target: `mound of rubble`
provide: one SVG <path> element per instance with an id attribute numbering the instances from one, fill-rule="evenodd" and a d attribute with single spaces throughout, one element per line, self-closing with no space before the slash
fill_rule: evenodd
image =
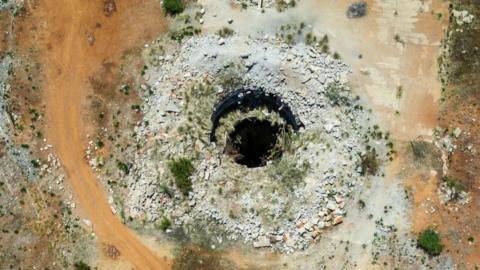
<path id="1" fill-rule="evenodd" d="M 182 228 L 188 232 L 191 226 L 216 226 L 218 243 L 227 240 L 242 240 L 253 243 L 254 247 L 271 247 L 282 252 L 290 252 L 308 247 L 325 230 L 341 223 L 347 212 L 349 195 L 368 173 L 375 174 L 378 166 L 390 155 L 388 133 L 383 133 L 370 123 L 368 112 L 364 110 L 358 99 L 352 96 L 346 83 L 350 68 L 343 63 L 304 44 L 289 46 L 275 39 L 257 39 L 235 36 L 225 39 L 213 35 L 190 39 L 167 54 L 149 55 L 148 63 L 155 63 L 145 69 L 146 84 L 141 87 L 140 93 L 144 102 L 144 119 L 136 128 L 137 152 L 133 167 L 127 177 L 129 192 L 125 200 L 126 214 L 154 223 L 166 217 L 174 222 L 175 228 Z M 276 111 L 263 107 L 235 110 L 222 117 L 215 132 L 216 142 L 210 142 L 214 105 L 238 89 L 260 89 L 267 95 L 278 97 L 287 105 L 303 126 L 286 140 L 278 139 L 284 143 L 282 156 L 265 162 L 264 166 L 251 168 L 237 164 L 232 156 L 226 155 L 227 136 L 237 122 L 250 118 L 283 122 Z M 185 157 L 193 160 L 195 172 L 191 177 L 192 191 L 185 197 L 175 185 L 167 163 L 171 160 Z M 155 51 L 156 44 L 152 44 L 150 50 Z M 368 168 L 368 162 L 376 168 Z"/>

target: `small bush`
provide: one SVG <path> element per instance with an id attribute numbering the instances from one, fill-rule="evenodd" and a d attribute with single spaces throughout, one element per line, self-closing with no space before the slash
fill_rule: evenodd
<path id="1" fill-rule="evenodd" d="M 373 149 L 372 149 L 362 156 L 361 157 L 361 161 L 362 175 L 375 175 L 377 172 L 379 167 L 379 163 L 377 159 L 377 155 L 375 150 Z"/>
<path id="2" fill-rule="evenodd" d="M 235 32 L 231 29 L 227 27 L 225 27 L 223 28 L 218 31 L 218 35 L 223 38 L 225 38 L 233 35 L 234 33 Z"/>
<path id="3" fill-rule="evenodd" d="M 123 162 L 119 160 L 117 160 L 117 168 L 123 172 L 125 173 L 123 174 L 129 174 L 129 170 L 130 170 L 128 165 Z"/>
<path id="4" fill-rule="evenodd" d="M 366 203 L 361 199 L 358 200 L 358 204 L 360 208 L 360 209 L 364 209 L 366 207 Z"/>
<path id="5" fill-rule="evenodd" d="M 100 140 L 96 142 L 96 147 L 100 149 L 104 147 L 106 145 L 102 142 L 104 141 L 100 141 Z"/>
<path id="6" fill-rule="evenodd" d="M 163 217 L 161 221 L 160 220 L 159 228 L 163 231 L 165 231 L 170 228 L 171 224 L 172 224 L 170 220 L 166 217 Z"/>
<path id="7" fill-rule="evenodd" d="M 440 237 L 438 233 L 431 229 L 426 229 L 419 235 L 418 240 L 418 246 L 423 249 L 426 253 L 432 256 L 436 256 L 440 254 L 441 253 L 443 249 L 443 245 L 441 243 Z"/>
<path id="8" fill-rule="evenodd" d="M 335 84 L 330 84 L 327 88 L 325 94 L 325 95 L 331 102 L 333 106 L 337 106 L 344 105 L 348 104 L 349 101 L 347 96 L 343 93 L 344 89 L 340 86 Z"/>
<path id="9" fill-rule="evenodd" d="M 91 268 L 91 267 L 82 261 L 81 261 L 74 263 L 74 269 L 77 270 L 90 270 Z"/>
<path id="10" fill-rule="evenodd" d="M 170 170 L 175 179 L 175 183 L 177 187 L 182 193 L 184 195 L 188 195 L 189 192 L 192 191 L 192 183 L 189 178 L 192 174 L 194 172 L 194 168 L 192 163 L 190 159 L 181 158 L 179 159 L 170 161 L 168 164 Z"/>
<path id="11" fill-rule="evenodd" d="M 276 10 L 279 12 L 282 12 L 286 10 L 287 8 L 294 7 L 296 6 L 296 2 L 295 0 L 291 0 L 288 2 L 284 0 L 276 0 L 275 3 Z"/>
<path id="12" fill-rule="evenodd" d="M 421 141 L 412 141 L 410 144 L 411 148 L 415 158 L 418 159 L 423 159 L 430 155 L 432 146 L 429 142 Z"/>
<path id="13" fill-rule="evenodd" d="M 403 96 L 403 86 L 398 86 L 396 92 L 396 98 L 399 99 Z"/>
<path id="14" fill-rule="evenodd" d="M 444 177 L 443 181 L 444 180 L 446 183 L 448 188 L 453 189 L 458 192 L 465 191 L 467 190 L 466 186 L 460 181 L 452 177 Z"/>
<path id="15" fill-rule="evenodd" d="M 174 15 L 183 12 L 183 11 L 185 7 L 183 1 L 184 0 L 163 0 L 163 7 L 166 13 L 172 15 Z"/>
<path id="16" fill-rule="evenodd" d="M 201 33 L 201 29 L 200 28 L 196 28 L 190 25 L 189 25 L 177 30 L 172 30 L 170 33 L 170 38 L 180 43 L 182 42 L 184 38 L 191 37 L 195 35 L 197 35 Z"/>

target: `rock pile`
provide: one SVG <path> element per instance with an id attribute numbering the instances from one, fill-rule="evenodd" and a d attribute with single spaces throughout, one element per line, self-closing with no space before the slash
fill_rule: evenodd
<path id="1" fill-rule="evenodd" d="M 472 23 L 474 19 L 475 18 L 473 14 L 471 14 L 466 10 L 460 10 L 462 11 L 457 10 L 453 10 L 452 13 L 456 20 L 456 23 L 461 26 L 461 25 L 468 24 Z"/>
<path id="2" fill-rule="evenodd" d="M 140 92 L 144 101 L 144 120 L 136 129 L 138 143 L 147 145 L 137 156 L 127 181 L 130 192 L 125 201 L 127 215 L 155 222 L 165 215 L 173 220 L 176 226 L 188 227 L 208 222 L 220 227 L 228 240 L 244 239 L 257 247 L 270 247 L 285 252 L 304 249 L 326 229 L 342 223 L 346 213 L 347 198 L 357 183 L 362 181 L 361 155 L 373 147 L 381 160 L 387 152 L 382 135 L 369 138 L 369 114 L 352 98 L 346 83 L 350 68 L 342 62 L 301 43 L 291 47 L 275 39 L 256 39 L 236 36 L 219 39 L 216 35 L 188 39 L 178 50 L 158 56 L 159 65 L 147 68 L 145 76 L 148 82 Z M 215 102 L 231 90 L 240 87 L 247 89 L 261 89 L 282 99 L 305 126 L 291 143 L 291 149 L 279 161 L 269 162 L 266 166 L 252 169 L 236 164 L 222 151 L 221 144 L 209 143 L 210 119 Z M 173 183 L 167 164 L 169 160 L 178 157 L 193 157 L 197 171 L 191 176 L 193 191 L 186 197 L 182 196 Z"/>

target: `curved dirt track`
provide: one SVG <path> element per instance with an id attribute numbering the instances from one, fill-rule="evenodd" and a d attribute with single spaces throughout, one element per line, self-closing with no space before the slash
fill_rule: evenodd
<path id="1" fill-rule="evenodd" d="M 49 0 L 41 0 L 31 5 L 30 14 L 26 19 L 32 27 L 25 43 L 32 43 L 38 46 L 40 51 L 44 51 L 41 59 L 45 73 L 44 89 L 47 121 L 46 132 L 48 141 L 53 145 L 67 174 L 68 181 L 73 191 L 75 200 L 79 206 L 83 218 L 91 220 L 95 234 L 98 238 L 98 246 L 113 245 L 121 252 L 120 260 L 107 266 L 100 262 L 100 269 L 132 266 L 136 269 L 169 269 L 167 262 L 146 247 L 134 233 L 120 222 L 119 218 L 112 213 L 102 187 L 97 183 L 96 178 L 84 158 L 84 152 L 86 141 L 85 102 L 87 96 L 90 92 L 88 80 L 103 62 L 107 62 L 118 64 L 125 50 L 140 46 L 147 40 L 155 36 L 165 29 L 165 23 L 158 2 L 147 0 L 116 0 L 117 11 L 110 16 L 104 15 L 104 1 L 98 0 L 94 1 L 74 0 L 65 1 Z M 92 45 L 87 42 L 87 33 L 94 33 L 96 42 Z"/>

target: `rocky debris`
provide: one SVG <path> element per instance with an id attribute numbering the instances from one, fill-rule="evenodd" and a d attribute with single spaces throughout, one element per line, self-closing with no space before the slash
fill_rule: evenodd
<path id="1" fill-rule="evenodd" d="M 363 1 L 358 1 L 360 2 L 356 2 L 350 5 L 347 11 L 347 17 L 350 18 L 357 18 L 365 16 L 367 12 L 367 3 Z"/>
<path id="2" fill-rule="evenodd" d="M 114 245 L 107 245 L 105 249 L 105 255 L 114 260 L 120 257 L 121 253 Z"/>
<path id="3" fill-rule="evenodd" d="M 457 127 L 457 128 L 454 129 L 453 134 L 455 138 L 459 138 L 459 135 L 460 137 L 462 131 L 461 130 L 461 129 Z"/>
<path id="4" fill-rule="evenodd" d="M 90 46 L 93 46 L 95 42 L 95 37 L 93 32 L 88 32 L 87 35 L 87 41 Z"/>
<path id="5" fill-rule="evenodd" d="M 174 221 L 175 227 L 207 220 L 221 226 L 228 240 L 242 239 L 258 247 L 267 247 L 287 253 L 307 248 L 322 231 L 341 223 L 347 211 L 345 198 L 363 178 L 357 168 L 359 158 L 357 154 L 365 151 L 364 137 L 370 124 L 368 113 L 346 103 L 335 105 L 330 99 L 352 100 L 348 88 L 343 85 L 350 70 L 347 65 L 304 44 L 289 46 L 274 38 L 255 38 L 234 36 L 220 39 L 216 36 L 210 35 L 203 37 L 195 37 L 187 40 L 176 50 L 161 56 L 158 65 L 149 67 L 146 72 L 148 94 L 141 87 L 139 92 L 143 100 L 144 119 L 149 125 L 140 124 L 135 128 L 137 143 L 149 142 L 145 148 L 137 153 L 130 174 L 126 176 L 129 192 L 125 200 L 125 212 L 130 216 L 154 222 L 161 218 L 160 212 Z M 272 170 L 276 170 L 280 175 L 290 173 L 282 171 L 287 167 L 272 164 L 252 170 L 237 165 L 223 154 L 222 142 L 209 144 L 210 120 L 216 102 L 229 91 L 219 79 L 239 77 L 245 89 L 264 89 L 266 94 L 279 96 L 305 126 L 300 129 L 298 143 L 306 147 L 295 147 L 294 155 L 283 155 L 282 162 L 293 162 L 293 167 L 299 168 L 299 164 L 311 164 L 304 175 L 292 180 L 297 182 L 288 193 L 280 182 L 272 178 Z M 197 155 L 195 173 L 191 177 L 193 188 L 188 197 L 184 197 L 171 185 L 167 164 L 171 158 Z M 372 143 L 380 156 L 386 153 L 385 143 Z M 331 85 L 337 86 L 340 90 L 334 94 L 326 94 Z M 158 186 L 166 186 L 170 189 L 168 197 Z M 168 104 L 173 104 L 177 108 L 173 114 Z M 182 128 L 188 128 L 189 132 L 182 132 Z"/>
<path id="6" fill-rule="evenodd" d="M 4 0 L 0 1 L 0 11 L 9 9 L 12 10 L 19 10 L 22 6 L 23 5 L 23 1 L 11 0 Z"/>
<path id="7" fill-rule="evenodd" d="M 475 18 L 476 17 L 472 14 L 471 14 L 466 10 L 458 11 L 460 10 L 454 10 L 452 11 L 454 18 L 455 16 L 456 23 L 460 26 L 465 25 L 463 24 L 468 24 L 472 23 Z"/>
<path id="8" fill-rule="evenodd" d="M 104 12 L 105 16 L 110 17 L 113 13 L 117 11 L 117 9 L 116 4 L 114 0 L 104 0 Z"/>
<path id="9" fill-rule="evenodd" d="M 467 193 L 464 189 L 463 191 L 464 188 L 461 183 L 450 182 L 444 182 L 439 186 L 438 191 L 438 193 L 442 202 L 445 204 L 448 203 L 454 203 L 455 205 L 462 206 L 468 204 L 471 200 L 471 196 L 468 191 Z"/>
<path id="10" fill-rule="evenodd" d="M 88 229 L 92 230 L 93 226 L 91 221 L 88 219 L 84 219 L 82 220 L 85 225 L 85 227 L 86 225 Z"/>
<path id="11" fill-rule="evenodd" d="M 333 220 L 333 225 L 337 225 L 343 222 L 343 217 L 341 216 L 335 216 Z"/>
<path id="12" fill-rule="evenodd" d="M 261 237 L 260 237 L 255 241 L 253 242 L 253 246 L 256 248 L 260 248 L 269 247 L 271 246 L 270 239 L 268 237 L 264 236 Z M 276 242 L 276 237 L 275 240 Z"/>

